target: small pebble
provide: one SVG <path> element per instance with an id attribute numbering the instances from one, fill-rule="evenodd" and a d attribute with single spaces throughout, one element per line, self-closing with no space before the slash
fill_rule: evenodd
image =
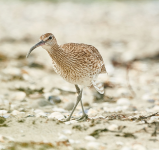
<path id="1" fill-rule="evenodd" d="M 15 141 L 14 138 L 13 138 L 9 136 L 0 135 L 0 142 L 3 142 L 4 144 L 5 140 L 11 141 Z"/>
<path id="2" fill-rule="evenodd" d="M 11 114 L 15 116 L 19 114 L 20 112 L 16 110 L 13 110 Z"/>
<path id="3" fill-rule="evenodd" d="M 26 93 L 22 92 L 17 92 L 13 94 L 12 97 L 13 100 L 18 100 L 19 101 L 24 100 L 25 96 L 26 98 Z"/>
<path id="4" fill-rule="evenodd" d="M 64 141 L 68 140 L 67 136 L 64 135 L 59 133 L 58 141 L 59 140 L 60 141 Z"/>
<path id="5" fill-rule="evenodd" d="M 0 135 L 0 142 L 5 142 L 4 137 L 3 135 Z"/>
<path id="6" fill-rule="evenodd" d="M 69 102 L 69 104 L 68 102 L 64 108 L 65 110 L 69 110 L 68 111 L 73 109 L 74 105 L 74 103 L 73 102 Z"/>
<path id="7" fill-rule="evenodd" d="M 147 101 L 150 103 L 154 103 L 156 101 L 153 99 L 148 99 Z"/>
<path id="8" fill-rule="evenodd" d="M 159 106 L 155 105 L 152 109 L 154 112 L 158 112 L 159 110 Z"/>
<path id="9" fill-rule="evenodd" d="M 121 88 L 117 90 L 117 93 L 118 97 L 125 96 L 129 96 L 129 90 L 124 88 Z"/>
<path id="10" fill-rule="evenodd" d="M 43 112 L 40 112 L 36 114 L 36 117 L 46 117 L 47 115 L 47 114 Z"/>
<path id="11" fill-rule="evenodd" d="M 21 74 L 22 74 L 20 69 L 18 68 L 8 68 L 10 67 L 4 69 L 1 71 L 5 74 L 15 76 L 21 76 Z"/>
<path id="12" fill-rule="evenodd" d="M 61 90 L 55 89 L 52 91 L 53 96 L 54 95 L 60 95 L 61 92 L 59 91 Z"/>
<path id="13" fill-rule="evenodd" d="M 116 144 L 118 146 L 123 146 L 123 142 L 119 141 L 117 141 Z"/>
<path id="14" fill-rule="evenodd" d="M 23 74 L 22 76 L 24 80 L 28 81 L 30 78 L 30 76 L 26 74 Z"/>
<path id="15" fill-rule="evenodd" d="M 40 107 L 44 107 L 50 105 L 51 105 L 53 104 L 43 99 L 42 99 L 37 102 Z"/>
<path id="16" fill-rule="evenodd" d="M 5 146 L 1 145 L 0 146 L 0 150 L 2 150 L 6 149 Z"/>
<path id="17" fill-rule="evenodd" d="M 55 112 L 51 113 L 48 117 L 50 119 L 56 119 L 61 120 L 65 118 L 60 112 Z"/>
<path id="18" fill-rule="evenodd" d="M 8 117 L 9 119 L 10 115 L 3 115 L 3 117 L 7 119 Z"/>
<path id="19" fill-rule="evenodd" d="M 27 114 L 26 117 L 35 117 L 35 115 Z"/>
<path id="20" fill-rule="evenodd" d="M 120 149 L 122 150 L 134 150 L 130 147 L 125 146 Z"/>
<path id="21" fill-rule="evenodd" d="M 72 144 L 79 144 L 81 142 L 78 140 L 69 139 L 69 143 Z"/>
<path id="22" fill-rule="evenodd" d="M 37 99 L 42 98 L 42 95 L 38 93 L 33 93 L 35 94 L 31 94 L 30 93 L 29 98 L 33 99 Z"/>
<path id="23" fill-rule="evenodd" d="M 72 131 L 67 129 L 62 131 L 65 135 L 66 134 L 71 135 L 72 133 Z"/>
<path id="24" fill-rule="evenodd" d="M 152 116 L 148 122 L 148 123 L 159 122 L 159 116 Z"/>
<path id="25" fill-rule="evenodd" d="M 61 103 L 61 98 L 58 96 L 49 96 L 48 99 L 49 102 L 53 104 L 56 104 Z"/>
<path id="26" fill-rule="evenodd" d="M 135 144 L 132 146 L 133 150 L 147 150 L 145 147 L 139 144 Z"/>
<path id="27" fill-rule="evenodd" d="M 128 106 L 118 106 L 116 107 L 111 108 L 107 107 L 104 107 L 104 111 L 107 112 L 121 112 L 128 109 Z"/>
<path id="28" fill-rule="evenodd" d="M 66 126 L 67 125 L 73 124 L 79 122 L 75 120 L 72 120 L 70 121 L 65 122 Z"/>
<path id="29" fill-rule="evenodd" d="M 66 110 L 62 108 L 54 107 L 52 110 L 55 112 L 68 112 Z"/>
<path id="30" fill-rule="evenodd" d="M 92 136 L 87 136 L 86 135 L 85 140 L 91 141 L 95 141 L 96 139 Z"/>
<path id="31" fill-rule="evenodd" d="M 8 113 L 7 112 L 6 110 L 5 110 L 0 110 L 0 116 L 2 116 Z"/>
<path id="32" fill-rule="evenodd" d="M 142 97 L 142 99 L 148 101 L 150 98 L 151 100 L 151 98 L 150 94 L 144 94 Z"/>
<path id="33" fill-rule="evenodd" d="M 53 93 L 44 93 L 43 96 L 46 97 L 44 98 L 48 100 L 49 96 L 53 95 L 51 94 Z"/>
<path id="34" fill-rule="evenodd" d="M 92 149 L 95 150 L 101 150 L 104 149 L 102 150 L 106 149 L 106 146 L 103 144 L 96 142 L 89 142 L 87 145 L 88 148 L 92 150 Z"/>
<path id="35" fill-rule="evenodd" d="M 118 98 L 117 104 L 120 105 L 130 105 L 130 100 L 126 98 L 120 98 L 119 100 Z"/>
<path id="36" fill-rule="evenodd" d="M 88 116 L 91 117 L 95 117 L 98 113 L 98 111 L 94 109 L 90 108 L 88 111 Z"/>
<path id="37" fill-rule="evenodd" d="M 19 111 L 25 111 L 25 109 L 23 108 L 19 108 Z"/>
<path id="38" fill-rule="evenodd" d="M 48 115 L 42 111 L 43 110 L 37 109 L 35 111 L 34 109 L 35 116 L 38 117 L 46 117 Z"/>
<path id="39" fill-rule="evenodd" d="M 111 125 L 107 128 L 111 131 L 117 131 L 118 129 L 118 125 L 114 124 Z"/>
<path id="40" fill-rule="evenodd" d="M 38 109 L 37 109 L 33 111 L 35 112 L 33 113 L 37 113 L 44 112 L 42 110 Z"/>

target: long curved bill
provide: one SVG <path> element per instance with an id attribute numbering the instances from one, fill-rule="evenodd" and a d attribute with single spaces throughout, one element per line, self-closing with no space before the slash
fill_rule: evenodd
<path id="1" fill-rule="evenodd" d="M 45 44 L 45 42 L 43 40 L 41 41 L 35 45 L 31 48 L 26 56 L 26 58 L 28 58 L 31 52 L 36 48 Z"/>

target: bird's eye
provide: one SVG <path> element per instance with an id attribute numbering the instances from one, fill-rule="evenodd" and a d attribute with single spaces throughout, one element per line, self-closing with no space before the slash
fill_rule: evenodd
<path id="1" fill-rule="evenodd" d="M 49 38 L 50 39 L 52 39 L 51 35 Z"/>

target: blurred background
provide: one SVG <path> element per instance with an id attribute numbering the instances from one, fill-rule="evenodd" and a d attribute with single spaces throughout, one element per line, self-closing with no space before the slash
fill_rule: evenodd
<path id="1" fill-rule="evenodd" d="M 49 117 L 50 113 L 55 112 L 59 112 L 67 116 L 73 107 L 76 97 L 74 85 L 70 84 L 65 81 L 53 71 L 51 59 L 45 50 L 39 47 L 26 60 L 26 55 L 30 48 L 38 42 L 41 35 L 47 33 L 53 33 L 55 36 L 59 45 L 72 42 L 89 44 L 95 46 L 100 52 L 103 57 L 108 74 L 102 75 L 98 79 L 104 84 L 105 90 L 105 95 L 100 95 L 94 90 L 88 88 L 84 89 L 83 97 L 83 101 L 86 112 L 90 117 L 98 115 L 107 116 L 112 113 L 141 114 L 153 113 L 159 111 L 159 65 L 158 61 L 159 57 L 159 1 L 151 0 L 71 0 L 70 1 L 60 0 L 0 0 L 0 114 L 8 119 L 10 115 L 14 116 L 18 115 L 36 118 L 41 117 Z M 20 141 L 31 140 L 30 137 L 34 137 L 36 140 L 43 141 L 43 135 L 39 136 L 43 129 L 38 128 L 40 133 L 31 135 L 21 136 L 21 131 L 13 134 L 13 137 Z M 157 143 L 151 143 L 152 145 L 147 145 L 149 142 L 148 135 L 143 137 L 140 133 L 138 137 L 142 136 L 139 140 L 144 145 L 157 147 Z M 14 128 L 14 122 L 11 126 L 1 130 L 1 134 L 8 135 L 13 132 L 18 130 Z M 78 105 L 74 117 L 81 115 L 81 107 Z M 137 127 L 132 126 L 132 122 L 128 121 L 126 125 L 130 127 L 128 131 Z M 47 139 L 48 133 L 52 128 L 52 125 L 47 131 L 45 137 L 47 140 L 52 142 L 52 137 Z M 115 143 L 108 137 L 110 142 L 107 146 L 113 145 Z M 53 129 L 60 130 L 61 126 L 54 127 L 58 124 L 55 124 Z M 115 128 L 122 122 L 117 120 Z M 128 140 L 123 138 L 124 143 L 118 145 L 123 145 Z M 153 118 L 150 122 L 152 123 L 155 119 Z M 37 126 L 44 125 L 36 123 Z M 105 142 L 104 137 L 101 141 Z M 58 133 L 52 131 L 55 135 Z M 88 133 L 84 130 L 84 134 Z"/>
<path id="2" fill-rule="evenodd" d="M 59 44 L 70 43 L 70 42 L 91 44 L 97 48 L 103 56 L 109 76 L 101 77 L 101 81 L 105 84 L 105 88 L 107 88 L 105 96 L 115 97 L 115 99 L 125 95 L 132 98 L 154 99 L 151 94 L 152 89 L 156 95 L 158 92 L 158 76 L 159 72 L 157 64 L 159 47 L 158 40 L 159 42 L 159 1 L 114 1 L 108 0 L 94 1 L 61 1 L 56 0 L 44 1 L 30 1 L 20 0 L 6 1 L 0 0 L 0 67 L 1 71 L 0 75 L 1 83 L 1 93 L 10 97 L 11 87 L 32 86 L 35 88 L 42 87 L 47 91 L 56 85 L 57 86 L 74 89 L 73 85 L 66 82 L 53 72 L 51 60 L 46 51 L 39 48 L 34 51 L 29 59 L 26 59 L 25 56 L 28 51 L 33 45 L 39 41 L 39 37 L 43 34 L 49 32 L 54 34 Z M 111 93 L 115 91 L 113 90 L 117 90 L 117 95 Z M 99 96 L 99 99 L 104 97 Z M 150 93 L 146 94 L 148 90 Z"/>
<path id="3" fill-rule="evenodd" d="M 158 105 L 158 84 L 159 80 L 158 76 L 159 72 L 158 66 L 159 38 L 159 1 L 125 1 L 102 0 L 74 1 L 76 0 L 68 1 L 59 0 L 40 1 L 36 0 L 32 1 L 22 0 L 18 1 L 14 0 L 6 1 L 1 0 L 0 3 L 0 81 L 1 95 L 2 99 L 6 99 L 12 103 L 12 99 L 16 99 L 15 91 L 21 91 L 22 97 L 20 100 L 27 98 L 31 98 L 27 90 L 20 87 L 26 87 L 35 91 L 30 93 L 36 98 L 45 97 L 50 91 L 50 89 L 56 87 L 61 88 L 63 87 L 68 90 L 74 90 L 74 86 L 66 82 L 53 72 L 51 60 L 46 51 L 39 48 L 34 51 L 29 59 L 24 58 L 28 51 L 33 45 L 39 41 L 39 37 L 43 34 L 49 32 L 54 34 L 59 44 L 70 43 L 70 42 L 91 44 L 97 48 L 103 56 L 106 66 L 109 75 L 100 77 L 106 89 L 104 97 L 100 96 L 96 93 L 90 99 L 89 89 L 86 98 L 87 104 L 90 101 L 101 99 L 105 102 L 113 99 L 115 103 L 120 98 L 128 98 L 123 102 L 136 103 L 142 100 L 150 101 L 154 104 Z M 43 95 L 39 95 L 37 88 L 45 88 L 41 90 Z M 140 103 L 141 109 L 145 103 Z M 135 100 L 130 102 L 130 99 L 134 99 Z M 71 101 L 75 101 L 73 97 Z M 6 107 L 2 105 L 2 109 Z M 155 109 L 159 109 L 157 105 Z M 134 109 L 137 110 L 136 105 Z M 0 102 L 3 104 L 3 100 Z M 15 107 L 20 107 L 19 105 Z"/>

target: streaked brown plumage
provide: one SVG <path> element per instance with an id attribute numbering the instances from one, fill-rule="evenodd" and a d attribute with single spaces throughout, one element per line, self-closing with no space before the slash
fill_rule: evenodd
<path id="1" fill-rule="evenodd" d="M 28 57 L 32 50 L 39 46 L 41 46 L 45 49 L 46 49 L 52 59 L 53 67 L 56 73 L 63 77 L 65 80 L 75 85 L 78 95 L 79 93 L 75 107 L 67 120 L 69 120 L 71 117 L 79 101 L 81 101 L 82 111 L 83 109 L 83 114 L 82 118 L 86 117 L 87 116 L 84 111 L 81 98 L 82 96 L 82 90 L 85 87 L 93 85 L 96 89 L 96 90 L 102 94 L 104 93 L 104 88 L 100 84 L 96 83 L 96 79 L 99 74 L 102 73 L 106 73 L 106 69 L 102 57 L 97 49 L 93 46 L 81 43 L 69 43 L 58 46 L 56 39 L 53 34 L 49 33 L 47 33 L 43 35 L 40 38 L 41 41 L 31 48 L 27 56 Z M 76 85 L 81 85 L 82 89 L 80 91 L 79 87 Z"/>

